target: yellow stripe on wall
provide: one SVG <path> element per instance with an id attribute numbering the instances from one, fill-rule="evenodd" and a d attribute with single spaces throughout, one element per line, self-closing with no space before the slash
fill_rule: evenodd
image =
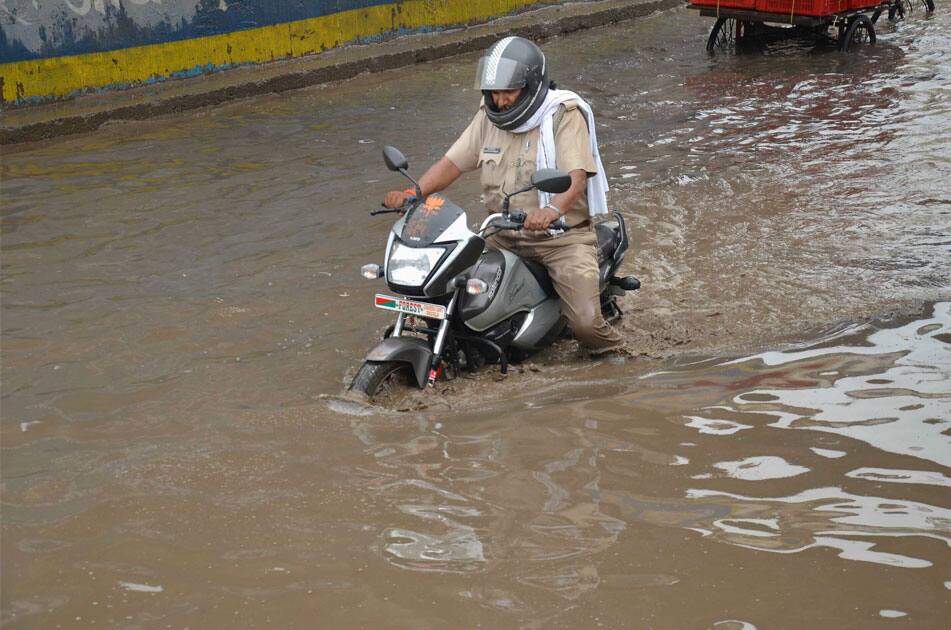
<path id="1" fill-rule="evenodd" d="M 376 36 L 400 29 L 412 30 L 486 20 L 539 2 L 539 0 L 407 0 L 402 2 L 345 11 L 320 17 L 218 35 L 104 52 L 22 61 L 0 65 L 2 84 L 2 102 L 21 102 L 36 99 L 62 98 L 83 90 L 110 87 L 122 87 L 165 78 L 176 74 L 238 64 L 259 63 L 316 53 L 357 39 Z"/>

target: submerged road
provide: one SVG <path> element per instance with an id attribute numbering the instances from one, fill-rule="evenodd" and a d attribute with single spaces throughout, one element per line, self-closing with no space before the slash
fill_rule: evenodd
<path id="1" fill-rule="evenodd" d="M 390 218 L 368 216 L 387 190 L 404 185 L 381 162 L 383 144 L 400 146 L 417 175 L 442 154 L 476 110 L 475 54 L 142 124 L 109 126 L 96 134 L 7 150 L 2 157 L 2 580 L 0 614 L 12 626 L 216 626 L 439 627 L 482 624 L 506 627 L 875 627 L 903 619 L 919 629 L 944 627 L 948 590 L 951 337 L 951 14 L 940 11 L 896 24 L 879 21 L 879 45 L 847 54 L 791 41 L 744 54 L 709 57 L 702 48 L 712 22 L 685 9 L 544 42 L 555 80 L 589 99 L 596 113 L 612 203 L 627 218 L 633 241 L 624 271 L 641 277 L 644 287 L 627 305 L 623 328 L 645 356 L 621 363 L 587 361 L 566 341 L 501 379 L 491 370 L 414 397 L 402 410 L 372 409 L 337 399 L 365 352 L 390 318 L 370 306 L 379 285 L 359 278 L 360 264 L 381 261 Z M 447 193 L 479 220 L 478 184 L 472 175 Z"/>

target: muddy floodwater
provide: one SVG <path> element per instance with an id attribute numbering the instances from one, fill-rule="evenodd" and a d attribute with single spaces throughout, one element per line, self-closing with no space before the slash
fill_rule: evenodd
<path id="1" fill-rule="evenodd" d="M 473 55 L 144 123 L 108 126 L 96 134 L 4 150 L 2 161 L 2 486 L 0 613 L 4 627 L 719 628 L 947 628 L 951 604 L 951 10 L 939 3 L 938 12 L 896 24 L 880 19 L 878 45 L 847 54 L 790 41 L 739 55 L 707 56 L 703 48 L 712 21 L 685 9 L 545 42 L 555 80 L 591 99 L 614 205 L 627 218 L 633 244 L 622 270 L 642 278 L 643 289 L 624 300 L 623 327 L 639 357 L 589 361 L 567 340 L 500 375 L 493 368 L 410 395 L 397 407 L 372 407 L 345 396 L 347 382 L 390 318 L 370 303 L 383 284 L 359 278 L 360 264 L 381 261 L 390 218 L 368 216 L 387 190 L 404 186 L 379 158 L 384 143 L 400 146 L 417 174 L 442 154 L 475 110 Z M 477 178 L 469 176 L 448 192 L 479 221 Z"/>

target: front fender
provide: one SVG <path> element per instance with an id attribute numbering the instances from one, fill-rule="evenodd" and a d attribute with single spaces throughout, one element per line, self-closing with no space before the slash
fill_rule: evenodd
<path id="1" fill-rule="evenodd" d="M 433 354 L 426 341 L 416 337 L 388 337 L 370 350 L 366 357 L 366 361 L 380 362 L 387 361 L 404 362 L 409 364 L 413 370 L 418 386 L 423 389 L 427 382 L 428 372 L 432 364 Z"/>

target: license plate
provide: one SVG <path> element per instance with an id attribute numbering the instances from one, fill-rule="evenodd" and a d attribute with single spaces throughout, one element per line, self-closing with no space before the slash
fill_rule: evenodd
<path id="1" fill-rule="evenodd" d="M 426 318 L 444 320 L 446 317 L 446 307 L 440 305 L 388 296 L 380 294 L 376 294 L 375 299 L 375 306 L 382 309 L 406 313 Z"/>

